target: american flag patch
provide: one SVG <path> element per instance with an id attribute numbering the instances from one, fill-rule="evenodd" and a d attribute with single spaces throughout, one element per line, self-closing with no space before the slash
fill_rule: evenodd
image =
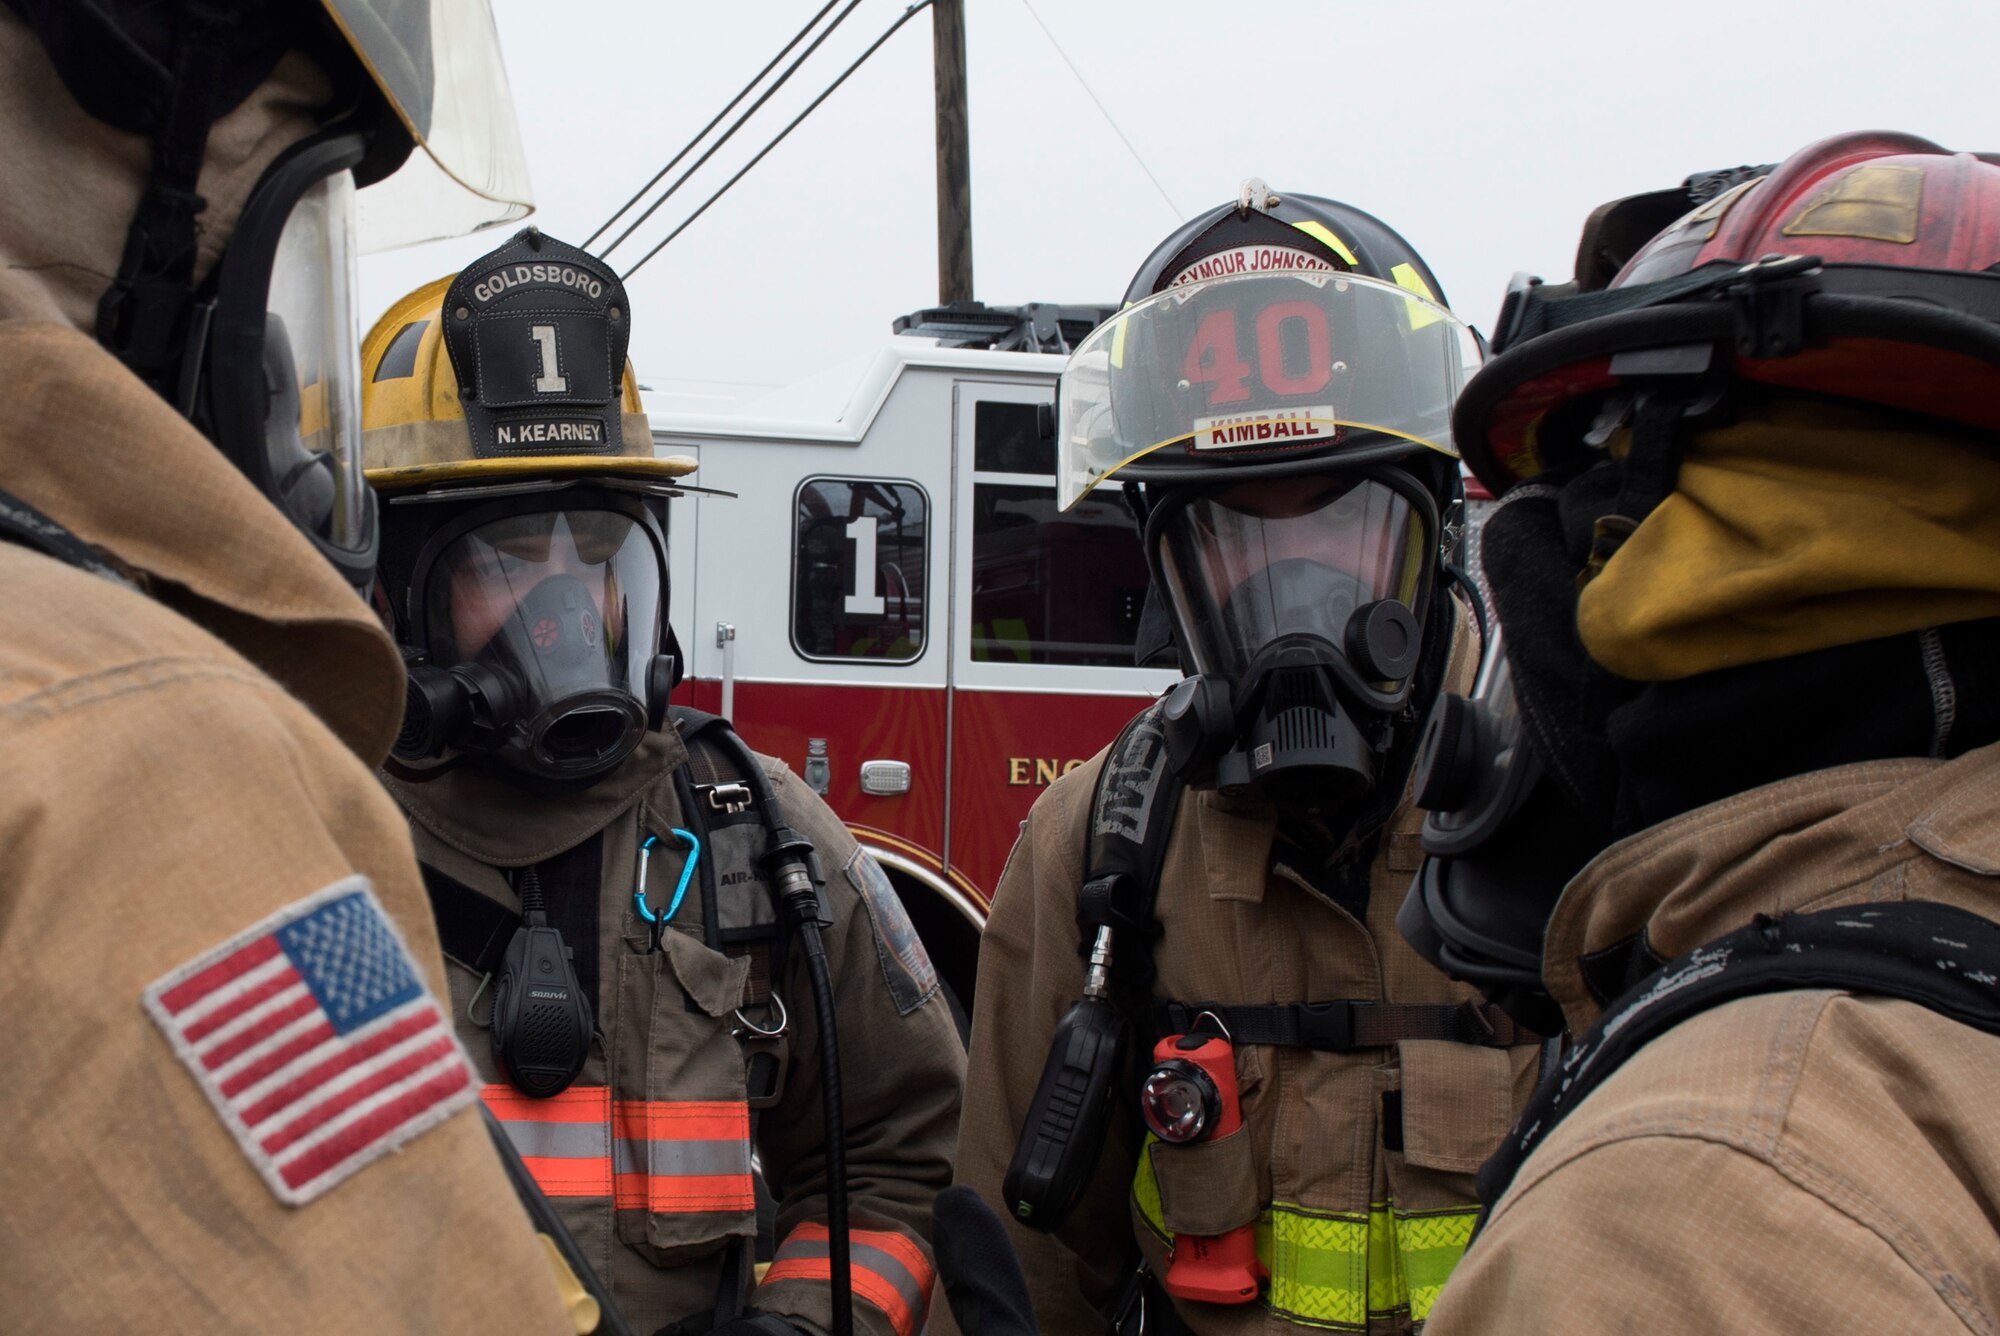
<path id="1" fill-rule="evenodd" d="M 154 982 L 143 994 L 143 1003 L 279 1200 L 299 1206 L 473 1101 L 477 1087 L 474 1072 L 367 880 L 356 874 L 307 897 Z"/>

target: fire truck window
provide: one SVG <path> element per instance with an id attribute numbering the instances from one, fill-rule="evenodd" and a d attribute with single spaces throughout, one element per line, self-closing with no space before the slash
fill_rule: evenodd
<path id="1" fill-rule="evenodd" d="M 1040 435 L 1037 405 L 982 400 L 974 408 L 974 466 L 976 471 L 1053 476 L 1055 469 L 1055 441 Z"/>
<path id="2" fill-rule="evenodd" d="M 874 480 L 821 478 L 804 481 L 796 494 L 792 628 L 794 647 L 801 656 L 816 659 L 912 662 L 924 652 L 927 579 L 928 500 L 921 487 L 908 483 Z"/>
<path id="3" fill-rule="evenodd" d="M 1058 512 L 1054 488 L 978 481 L 974 487 L 971 658 L 979 662 L 1132 667 L 1134 642 L 1149 578 L 1141 546 L 1119 492 L 1106 487 L 1067 513 Z"/>

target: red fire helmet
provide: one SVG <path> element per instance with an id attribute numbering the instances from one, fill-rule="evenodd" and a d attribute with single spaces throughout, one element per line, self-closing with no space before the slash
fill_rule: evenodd
<path id="1" fill-rule="evenodd" d="M 1954 153 L 1913 135 L 1865 131 L 1824 139 L 1682 216 L 1640 249 L 1603 291 L 1555 296 L 1524 275 L 1511 287 L 1492 342 L 1497 354 L 1469 381 L 1454 410 L 1454 435 L 1472 471 L 1496 496 L 1591 449 L 1586 437 L 1606 392 L 1674 376 L 1704 376 L 1722 392 L 1739 382 L 1832 396 L 2000 432 L 2000 154 Z"/>

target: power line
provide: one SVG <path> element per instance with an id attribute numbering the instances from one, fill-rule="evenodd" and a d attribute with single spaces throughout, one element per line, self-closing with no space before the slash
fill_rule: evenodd
<path id="1" fill-rule="evenodd" d="M 839 1 L 829 0 L 742 89 L 664 166 L 638 191 L 616 210 L 581 246 L 585 250 L 616 223 L 619 218 L 649 191 L 691 151 L 791 50 Z"/>
<path id="2" fill-rule="evenodd" d="M 686 219 L 620 276 L 628 282 L 639 269 L 690 226 L 804 121 L 907 22 L 930 5 L 933 0 L 916 0 L 819 95 L 764 147 Z"/>
<path id="3" fill-rule="evenodd" d="M 600 253 L 600 258 L 607 257 L 687 182 L 792 76 L 831 34 L 853 13 L 862 0 L 852 0 L 755 101 L 723 133 L 709 148 Z M 731 101 L 728 105 L 633 197 L 583 244 L 585 249 L 675 166 L 780 61 L 839 1 L 830 0 Z"/>
<path id="4" fill-rule="evenodd" d="M 1177 222 L 1185 216 L 1098 96 L 1029 0 L 1022 0 L 1022 4 L 1093 103 L 1172 212 Z"/>

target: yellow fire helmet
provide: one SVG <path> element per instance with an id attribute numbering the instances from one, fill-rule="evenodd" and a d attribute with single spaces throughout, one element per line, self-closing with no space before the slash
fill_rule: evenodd
<path id="1" fill-rule="evenodd" d="M 610 268 L 595 257 L 530 228 L 457 274 L 425 285 L 389 307 L 362 343 L 365 477 L 379 493 L 472 488 L 504 483 L 617 478 L 666 485 L 693 472 L 697 462 L 687 455 L 657 456 L 628 358 L 630 311 L 623 286 Z"/>

